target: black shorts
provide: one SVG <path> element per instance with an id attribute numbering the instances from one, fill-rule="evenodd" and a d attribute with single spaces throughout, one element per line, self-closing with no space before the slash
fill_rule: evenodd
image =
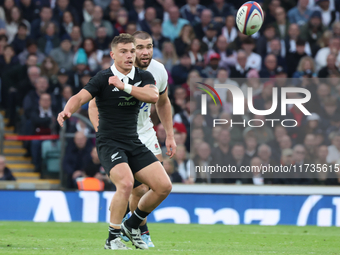
<path id="1" fill-rule="evenodd" d="M 123 163 L 128 163 L 131 169 L 133 174 L 134 174 L 145 167 L 159 160 L 155 156 L 139 139 L 131 140 L 121 140 L 104 137 L 97 134 L 96 137 L 96 146 L 98 154 L 101 164 L 109 177 L 112 168 L 118 164 Z"/>
<path id="2" fill-rule="evenodd" d="M 143 184 L 144 183 L 139 182 L 138 180 L 134 179 L 134 184 L 133 188 L 135 188 Z M 160 163 L 163 165 L 163 162 Z"/>

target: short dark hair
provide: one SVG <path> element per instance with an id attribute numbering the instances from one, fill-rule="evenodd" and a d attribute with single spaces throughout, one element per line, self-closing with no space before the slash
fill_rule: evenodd
<path id="1" fill-rule="evenodd" d="M 5 40 L 6 40 L 7 43 L 8 39 L 7 35 L 3 34 L 1 35 L 0 36 L 0 41 Z"/>
<path id="2" fill-rule="evenodd" d="M 131 35 L 136 39 L 138 39 L 145 40 L 151 38 L 151 35 L 148 33 L 144 31 L 137 31 Z"/>
<path id="3" fill-rule="evenodd" d="M 119 35 L 114 37 L 114 38 L 111 43 L 111 48 L 117 47 L 116 46 L 120 43 L 124 44 L 133 43 L 135 46 L 135 38 L 131 35 L 126 33 L 122 33 Z"/>
<path id="4" fill-rule="evenodd" d="M 251 37 L 250 36 L 246 37 L 246 38 L 242 40 L 242 44 L 255 44 L 254 39 Z"/>
<path id="5" fill-rule="evenodd" d="M 304 40 L 300 38 L 299 37 L 296 41 L 296 45 L 299 46 L 305 46 L 305 42 L 306 44 L 305 40 Z"/>
<path id="6" fill-rule="evenodd" d="M 22 28 L 21 27 L 27 30 L 28 28 L 26 24 L 22 22 L 18 25 L 18 28 Z"/>

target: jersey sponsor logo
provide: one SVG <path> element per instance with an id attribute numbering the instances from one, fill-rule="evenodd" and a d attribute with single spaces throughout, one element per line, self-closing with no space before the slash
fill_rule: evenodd
<path id="1" fill-rule="evenodd" d="M 124 96 L 120 96 L 119 98 L 122 98 L 126 100 L 127 101 L 128 101 L 132 98 L 134 97 L 132 96 L 128 97 Z"/>
<path id="2" fill-rule="evenodd" d="M 139 86 L 140 85 L 142 81 L 138 81 L 140 82 L 136 82 L 133 86 Z"/>
<path id="3" fill-rule="evenodd" d="M 119 92 L 119 89 L 116 87 L 111 91 L 115 92 Z"/>
<path id="4" fill-rule="evenodd" d="M 122 158 L 122 156 L 117 157 L 117 155 L 120 153 L 118 152 L 116 153 L 115 153 L 111 156 L 111 160 L 112 162 L 118 159 Z"/>
<path id="5" fill-rule="evenodd" d="M 134 102 L 121 102 L 117 105 L 120 106 L 132 106 L 136 104 L 136 101 L 132 101 Z"/>

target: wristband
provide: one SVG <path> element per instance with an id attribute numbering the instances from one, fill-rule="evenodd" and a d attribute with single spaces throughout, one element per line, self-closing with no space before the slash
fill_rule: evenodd
<path id="1" fill-rule="evenodd" d="M 132 89 L 132 85 L 124 83 L 124 87 L 123 91 L 124 91 L 129 94 L 131 93 Z"/>

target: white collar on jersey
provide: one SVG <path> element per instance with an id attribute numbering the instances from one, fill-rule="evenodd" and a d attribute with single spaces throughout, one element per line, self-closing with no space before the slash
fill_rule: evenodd
<path id="1" fill-rule="evenodd" d="M 117 76 L 121 80 L 126 77 L 131 78 L 129 79 L 134 80 L 135 72 L 135 68 L 133 65 L 131 71 L 126 75 L 125 75 L 118 71 L 115 65 L 116 64 L 112 64 L 112 66 L 110 67 L 113 74 Z"/>

